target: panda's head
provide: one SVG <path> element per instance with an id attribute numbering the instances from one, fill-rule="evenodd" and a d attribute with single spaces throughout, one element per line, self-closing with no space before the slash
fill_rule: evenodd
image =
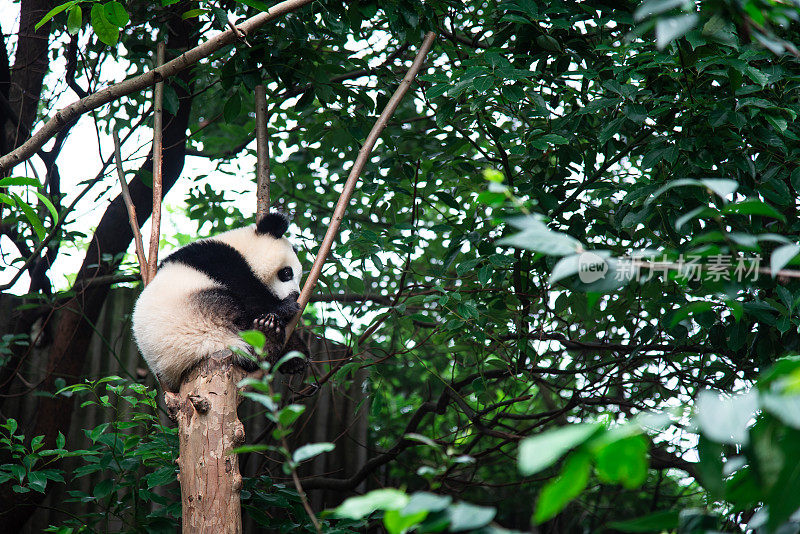
<path id="1" fill-rule="evenodd" d="M 302 268 L 292 245 L 284 235 L 289 225 L 289 220 L 283 213 L 273 212 L 261 216 L 253 228 L 255 239 L 250 252 L 255 256 L 253 260 L 246 258 L 256 274 L 280 300 L 293 296 L 295 300 L 299 296 Z"/>
<path id="2" fill-rule="evenodd" d="M 241 253 L 255 274 L 271 291 L 280 300 L 290 298 L 296 299 L 299 295 L 302 272 L 301 265 L 291 244 L 284 235 L 289 225 L 289 219 L 282 213 L 272 212 L 260 217 L 256 224 L 221 234 L 217 238 L 233 247 Z"/>

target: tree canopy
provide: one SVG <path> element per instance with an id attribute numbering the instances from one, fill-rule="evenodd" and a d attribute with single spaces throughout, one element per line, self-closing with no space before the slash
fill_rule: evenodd
<path id="1" fill-rule="evenodd" d="M 314 334 L 347 346 L 347 356 L 324 364 L 322 379 L 343 387 L 364 379 L 370 460 L 351 473 L 305 477 L 304 489 L 341 489 L 343 502 L 322 521 L 329 531 L 523 531 L 724 532 L 797 530 L 800 505 L 800 376 L 799 255 L 800 127 L 797 4 L 751 0 L 610 2 L 405 0 L 342 2 L 315 0 L 243 35 L 165 81 L 164 189 L 175 229 L 164 237 L 163 254 L 189 240 L 250 223 L 255 209 L 253 88 L 266 84 L 272 204 L 293 216 L 292 231 L 303 265 L 312 264 L 351 165 L 370 128 L 406 71 L 427 30 L 439 35 L 415 84 L 390 121 L 365 168 L 304 322 Z M 129 93 L 63 124 L 27 164 L 5 169 L 0 186 L 4 302 L 13 313 L 2 316 L 0 392 L 7 396 L 22 381 L 40 404 L 31 420 L 4 408 L 0 496 L 15 509 L 31 511 L 52 484 L 71 484 L 80 473 L 48 468 L 47 458 L 71 455 L 62 442 L 77 405 L 69 394 L 133 395 L 143 410 L 141 442 L 123 451 L 157 474 L 147 489 L 172 482 L 169 430 L 157 421 L 154 391 L 129 381 L 85 382 L 93 328 L 109 290 L 136 283 L 132 238 L 111 157 L 113 129 L 122 137 L 131 192 L 140 224 L 152 210 L 151 90 Z M 171 59 L 270 7 L 258 0 L 208 2 L 20 1 L 16 28 L 0 55 L 0 153 L 17 149 L 67 102 L 152 69 L 156 43 L 165 42 Z M 250 481 L 252 503 L 286 509 L 288 520 L 258 516 L 265 528 L 314 528 L 291 493 L 258 479 Z M 84 123 L 92 123 L 105 165 L 76 171 L 59 168 L 62 147 Z M 119 473 L 92 501 L 130 519 L 125 528 L 134 532 L 145 520 L 120 497 L 137 485 Z M 78 246 L 83 259 L 68 288 L 53 282 L 65 248 Z M 44 343 L 48 371 L 31 382 L 23 362 Z M 147 523 L 173 525 L 180 512 L 153 497 L 164 508 Z M 95 228 L 82 223 L 78 204 L 104 210 Z M 298 464 L 328 449 L 319 444 L 300 453 Z M 279 407 L 262 396 L 267 412 L 280 419 Z M 13 525 L 25 523 L 21 513 L 9 512 Z M 74 517 L 53 528 L 78 528 Z"/>

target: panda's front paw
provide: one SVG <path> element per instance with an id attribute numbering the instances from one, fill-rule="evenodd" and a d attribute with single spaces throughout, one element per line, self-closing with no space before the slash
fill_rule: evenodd
<path id="1" fill-rule="evenodd" d="M 253 328 L 262 332 L 269 338 L 277 340 L 283 341 L 284 331 L 284 327 L 276 314 L 272 313 L 268 313 L 256 318 L 253 322 Z"/>

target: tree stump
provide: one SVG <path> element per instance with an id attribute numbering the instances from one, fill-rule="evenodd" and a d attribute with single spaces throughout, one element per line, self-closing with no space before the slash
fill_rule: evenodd
<path id="1" fill-rule="evenodd" d="M 182 533 L 240 534 L 242 530 L 240 494 L 242 484 L 237 455 L 229 452 L 244 443 L 244 428 L 237 415 L 237 408 L 241 400 L 236 384 L 246 376 L 246 372 L 234 364 L 231 351 L 219 351 L 203 361 L 188 373 L 177 394 L 165 392 L 165 400 L 170 416 L 177 421 L 180 449 L 178 461 L 183 514 Z"/>

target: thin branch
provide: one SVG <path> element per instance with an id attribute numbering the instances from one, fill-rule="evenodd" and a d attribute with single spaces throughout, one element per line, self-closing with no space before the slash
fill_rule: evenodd
<path id="1" fill-rule="evenodd" d="M 213 37 L 161 66 L 129 79 L 105 88 L 75 102 L 58 111 L 29 139 L 16 149 L 0 158 L 0 174 L 4 174 L 18 164 L 28 159 L 63 127 L 67 123 L 83 114 L 100 107 L 123 96 L 139 91 L 171 76 L 207 57 L 236 40 L 238 35 L 230 29 Z M 291 12 L 312 2 L 312 0 L 285 0 L 237 25 L 238 30 L 248 36 L 263 25 L 281 15 Z"/>
<path id="2" fill-rule="evenodd" d="M 11 280 L 5 284 L 0 285 L 0 292 L 4 291 L 12 287 L 24 273 L 30 268 L 32 263 L 38 258 L 41 252 L 55 237 L 59 232 L 67 217 L 74 209 L 77 204 L 104 176 L 105 171 L 113 159 L 113 154 L 103 161 L 100 171 L 97 174 L 80 192 L 65 209 L 59 210 L 58 220 L 42 241 L 36 247 L 23 265 L 17 272 Z M 144 118 L 143 116 L 136 125 L 128 131 L 123 140 L 123 142 L 129 138 L 137 127 L 143 122 Z"/>
<path id="3" fill-rule="evenodd" d="M 257 182 L 257 216 L 263 215 L 269 212 L 270 200 L 270 171 L 268 125 L 266 90 L 264 84 L 260 84 L 255 87 L 255 109 L 256 131 L 257 164 L 256 168 Z"/>
<path id="4" fill-rule="evenodd" d="M 122 196 L 128 212 L 130 226 L 134 236 L 135 247 L 140 269 L 140 273 L 142 280 L 145 285 L 149 282 L 148 273 L 149 275 L 147 260 L 144 251 L 141 233 L 134 206 L 129 191 L 122 166 L 121 147 L 117 130 L 115 128 L 112 132 L 114 142 L 116 167 L 122 191 Z"/>
<path id="5" fill-rule="evenodd" d="M 348 205 L 361 173 L 378 138 L 410 87 L 414 79 L 421 68 L 425 58 L 436 37 L 436 33 L 428 32 L 410 68 L 374 125 L 366 139 L 352 167 L 333 213 L 330 224 L 304 286 L 298 301 L 300 310 L 287 327 L 286 332 L 287 341 L 296 326 L 316 286 L 324 264 L 329 254 Z"/>
<path id="6" fill-rule="evenodd" d="M 153 199 L 153 207 L 151 217 L 151 233 L 147 274 L 145 284 L 152 280 L 156 273 L 158 264 L 158 252 L 160 236 L 160 230 L 162 195 L 163 129 L 163 98 L 164 84 L 163 80 L 156 84 L 154 92 L 154 120 L 153 125 L 154 133 L 152 149 L 153 175 L 152 187 Z M 166 46 L 164 42 L 159 42 L 157 48 L 157 68 L 164 64 Z"/>
<path id="7" fill-rule="evenodd" d="M 309 502 L 300 480 L 297 474 L 297 467 L 291 458 L 291 451 L 287 442 L 285 429 L 279 418 L 275 419 L 276 426 L 281 436 L 281 444 L 290 462 L 289 467 L 291 471 L 293 481 L 299 497 L 304 508 L 316 531 L 321 534 L 322 531 L 321 526 Z M 271 380 L 268 381 L 269 395 L 274 398 L 275 394 L 273 388 Z"/>

